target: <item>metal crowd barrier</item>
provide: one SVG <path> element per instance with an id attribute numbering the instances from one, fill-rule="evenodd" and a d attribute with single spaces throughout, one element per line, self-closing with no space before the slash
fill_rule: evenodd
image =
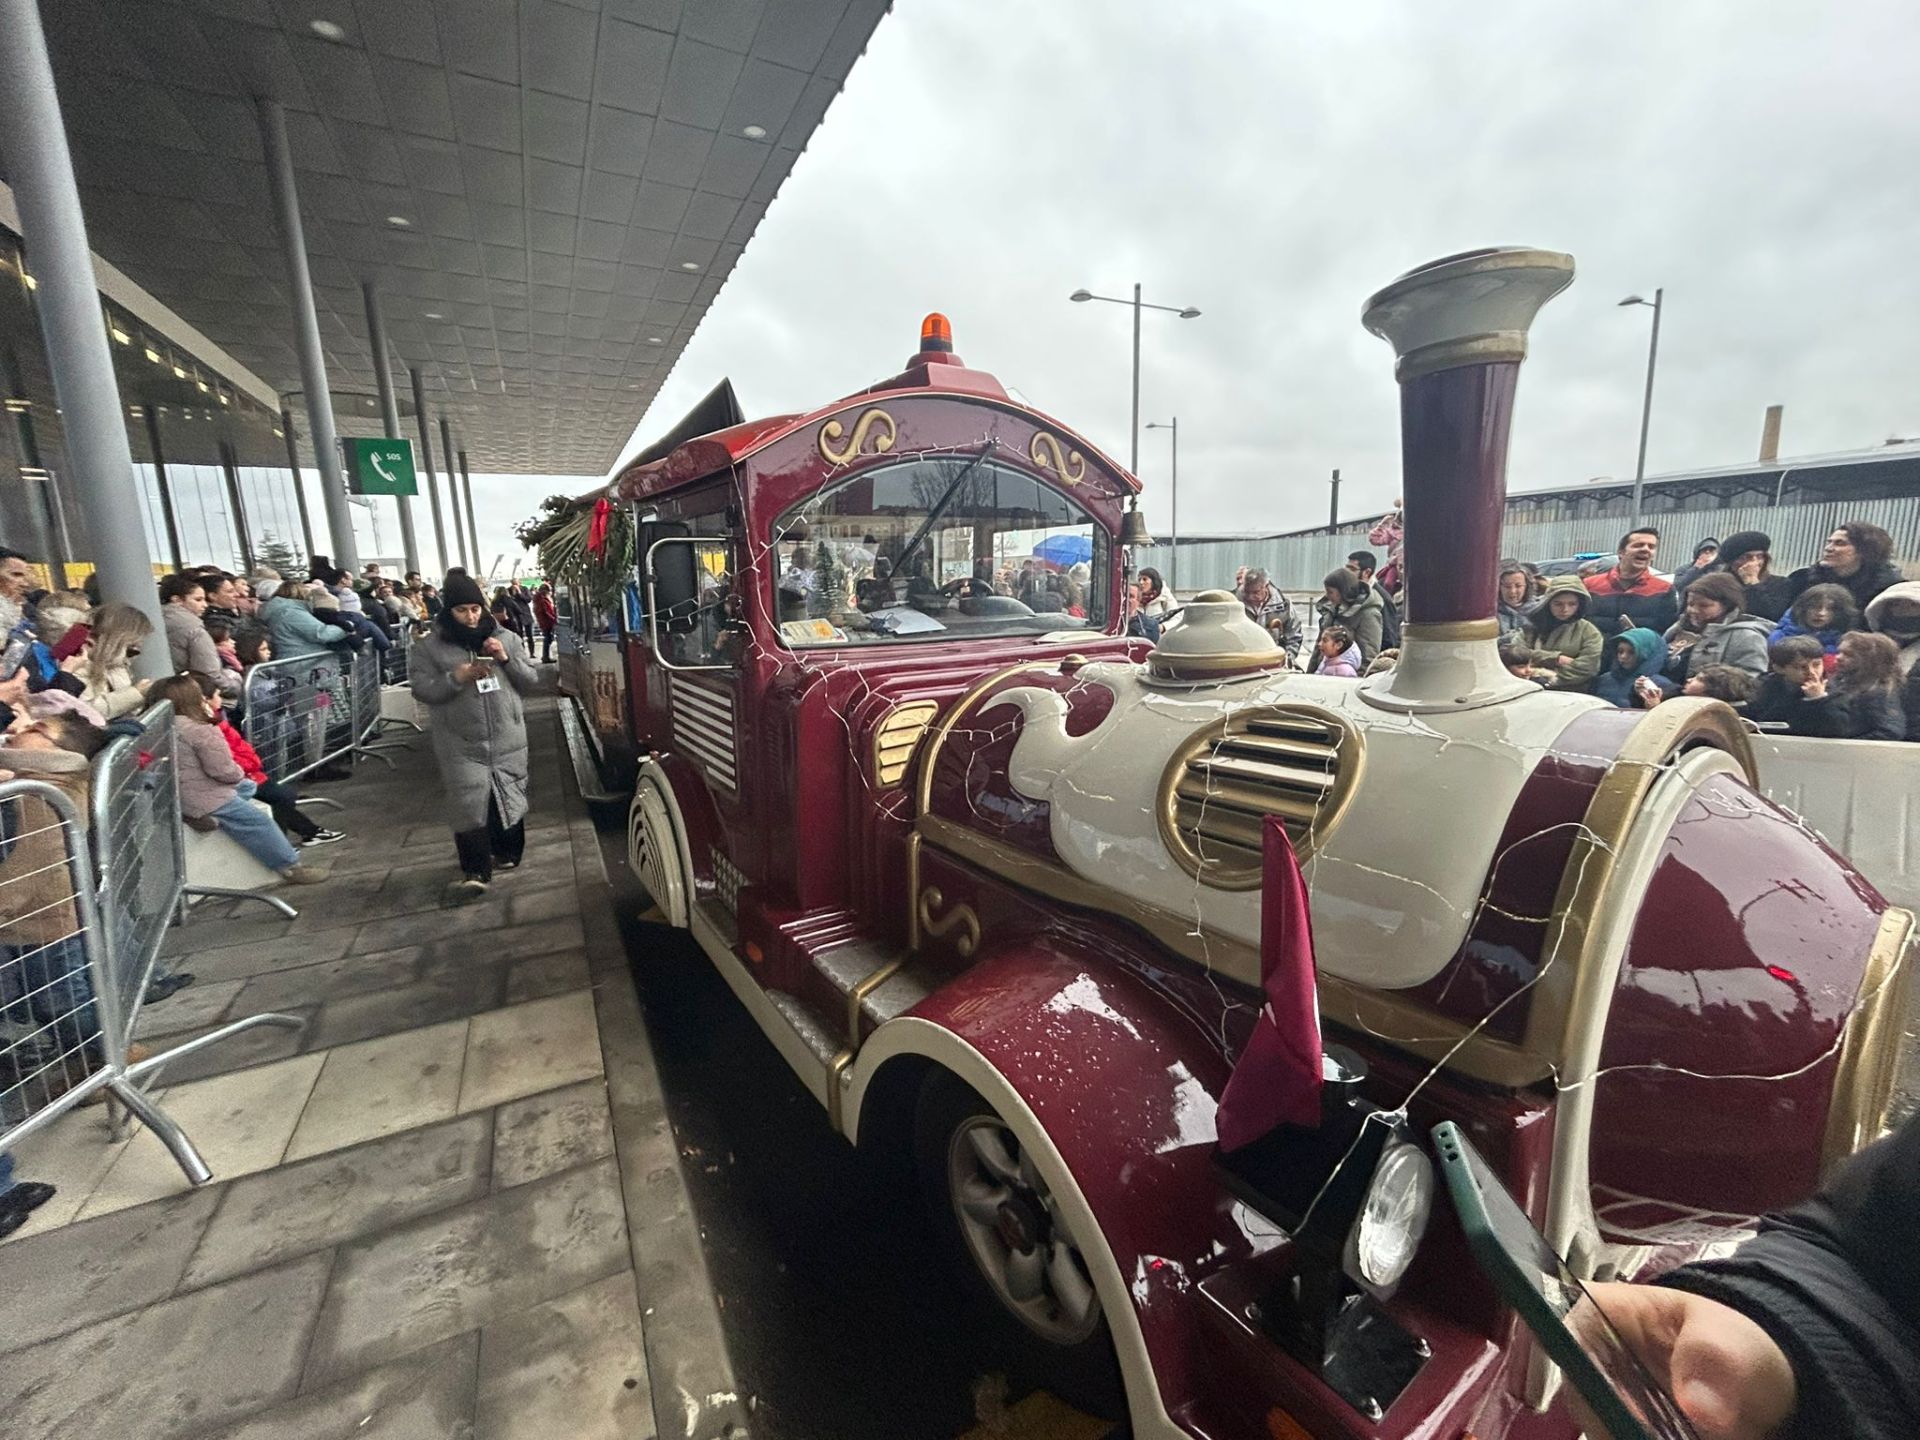
<path id="1" fill-rule="evenodd" d="M 212 1174 L 188 1136 L 140 1087 L 165 1064 L 259 1025 L 299 1028 L 299 1017 L 271 1013 L 249 1017 L 130 1066 L 127 1049 L 165 925 L 177 911 L 184 891 L 177 784 L 171 749 L 145 749 L 161 726 L 171 738 L 171 711 L 164 704 L 147 713 L 142 738 L 115 741 L 92 769 L 94 827 L 104 866 L 96 872 L 80 807 L 62 788 L 25 778 L 0 783 L 0 1152 L 10 1149 L 103 1089 L 156 1133 L 193 1184 L 204 1184 Z M 118 875 L 104 867 L 120 856 Z"/>
<path id="2" fill-rule="evenodd" d="M 275 782 L 288 782 L 333 761 L 371 756 L 393 766 L 388 750 L 403 748 L 398 742 L 382 742 L 374 738 L 385 725 L 409 723 L 382 716 L 382 689 L 389 684 L 403 684 L 412 641 L 411 626 L 403 624 L 391 649 L 382 653 L 370 644 L 349 652 L 273 660 L 247 668 L 243 683 L 245 702 L 241 731 L 259 755 L 268 777 Z M 395 654 L 402 657 L 398 664 L 399 680 L 392 680 Z"/>
<path id="3" fill-rule="evenodd" d="M 243 684 L 246 701 L 241 732 L 260 756 L 262 766 L 271 781 L 287 782 L 351 753 L 359 741 L 352 681 L 355 666 L 363 660 L 362 654 L 330 654 L 276 659 L 247 668 Z"/>

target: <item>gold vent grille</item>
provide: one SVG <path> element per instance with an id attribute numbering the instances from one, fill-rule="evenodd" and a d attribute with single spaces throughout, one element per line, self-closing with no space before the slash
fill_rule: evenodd
<path id="1" fill-rule="evenodd" d="M 1269 814 L 1281 817 L 1299 858 L 1304 861 L 1336 826 L 1359 778 L 1365 753 L 1359 732 L 1336 713 L 1313 706 L 1288 704 L 1241 711 L 1207 727 L 1182 745 L 1172 757 L 1160 786 L 1159 821 L 1165 847 L 1192 876 L 1211 887 L 1232 890 L 1256 889 L 1262 880 L 1262 821 Z"/>
<path id="2" fill-rule="evenodd" d="M 874 736 L 874 770 L 877 784 L 885 788 L 899 784 L 907 774 L 920 741 L 939 711 L 935 702 L 913 702 L 897 706 L 879 723 Z"/>

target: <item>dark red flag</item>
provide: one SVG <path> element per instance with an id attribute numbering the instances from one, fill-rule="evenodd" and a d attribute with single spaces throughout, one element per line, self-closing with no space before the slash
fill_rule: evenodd
<path id="1" fill-rule="evenodd" d="M 1232 1071 L 1218 1107 L 1215 1126 L 1221 1148 L 1234 1151 L 1283 1124 L 1317 1125 L 1320 1113 L 1322 1046 L 1317 1003 L 1316 972 L 1307 886 L 1285 827 L 1278 817 L 1267 816 L 1263 823 L 1263 863 L 1261 951 L 1264 1004 L 1248 1043 Z"/>

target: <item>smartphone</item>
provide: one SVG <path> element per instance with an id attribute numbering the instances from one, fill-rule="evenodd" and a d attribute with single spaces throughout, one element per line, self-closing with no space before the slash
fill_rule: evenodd
<path id="1" fill-rule="evenodd" d="M 1573 1273 L 1529 1219 L 1488 1164 L 1453 1122 L 1443 1122 L 1432 1131 L 1440 1166 L 1473 1255 L 1505 1301 L 1511 1305 L 1605 1429 L 1605 1440 L 1700 1440 L 1678 1406 L 1616 1332 Z"/>

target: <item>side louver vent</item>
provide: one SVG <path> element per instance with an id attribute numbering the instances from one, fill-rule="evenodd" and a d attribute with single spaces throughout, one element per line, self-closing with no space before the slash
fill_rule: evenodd
<path id="1" fill-rule="evenodd" d="M 1174 753 L 1161 785 L 1160 828 L 1168 851 L 1200 882 L 1219 889 L 1256 889 L 1261 881 L 1262 821 L 1269 814 L 1281 817 L 1298 854 L 1303 861 L 1336 825 L 1358 778 L 1364 756 L 1360 734 L 1333 712 L 1301 704 L 1242 711 L 1206 728 Z"/>
<path id="2" fill-rule="evenodd" d="M 888 787 L 898 784 L 905 778 L 921 739 L 937 714 L 938 708 L 934 702 L 912 702 L 897 706 L 880 722 L 874 733 L 873 765 L 877 786 Z"/>

